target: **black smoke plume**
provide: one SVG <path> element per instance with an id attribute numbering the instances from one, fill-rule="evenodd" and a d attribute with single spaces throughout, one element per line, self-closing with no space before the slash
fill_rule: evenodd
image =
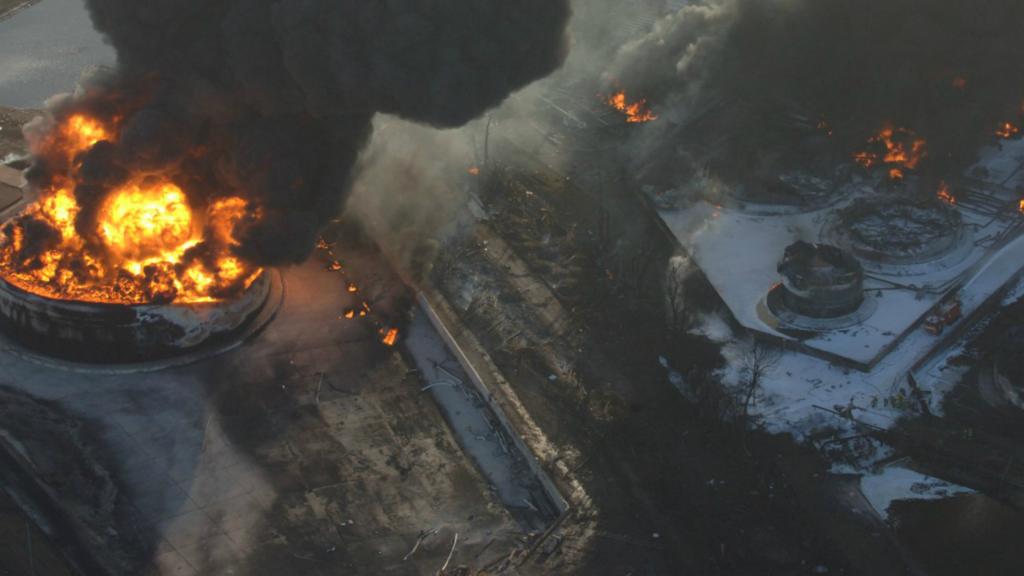
<path id="1" fill-rule="evenodd" d="M 378 111 L 442 128 L 459 126 L 502 102 L 513 91 L 557 69 L 566 52 L 565 30 L 570 12 L 567 0 L 86 0 L 94 23 L 118 51 L 118 67 L 85 82 L 76 95 L 54 100 L 50 113 L 56 121 L 78 110 L 119 122 L 117 143 L 100 145 L 79 159 L 86 178 L 75 191 L 83 210 L 77 226 L 86 236 L 90 211 L 106 192 L 132 174 L 151 172 L 170 176 L 199 202 L 220 196 L 242 195 L 260 211 L 239 231 L 239 254 L 259 266 L 301 261 L 311 253 L 318 231 L 337 211 L 351 183 L 355 161 L 371 130 L 371 120 Z M 40 157 L 28 178 L 41 187 L 66 169 Z M 28 130 L 42 138 L 45 123 Z"/>
<path id="2" fill-rule="evenodd" d="M 657 147 L 698 134 L 706 146 L 723 146 L 719 156 L 738 171 L 783 163 L 803 134 L 786 134 L 784 128 L 802 117 L 804 133 L 820 127 L 831 130 L 833 141 L 844 155 L 859 148 L 886 124 L 913 130 L 928 141 L 928 156 L 922 171 L 961 170 L 982 143 L 994 141 L 995 129 L 1003 122 L 1020 123 L 1024 88 L 1024 3 L 1014 0 L 709 0 L 692 4 L 661 20 L 648 36 L 621 48 L 606 78 L 647 99 L 658 109 L 680 111 L 668 121 L 645 129 L 660 133 Z"/>

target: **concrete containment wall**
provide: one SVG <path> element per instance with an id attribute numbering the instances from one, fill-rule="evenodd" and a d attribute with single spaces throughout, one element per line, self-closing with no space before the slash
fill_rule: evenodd
<path id="1" fill-rule="evenodd" d="M 458 321 L 439 311 L 422 291 L 417 294 L 418 301 L 427 318 L 441 336 L 470 379 L 472 384 L 491 409 L 495 416 L 524 458 L 530 469 L 540 482 L 547 496 L 563 516 L 570 506 L 551 478 L 543 468 L 534 453 L 523 440 L 521 435 L 513 425 L 498 399 L 486 382 L 476 364 L 471 360 L 448 325 Z M 458 328 L 457 332 L 464 332 Z"/>

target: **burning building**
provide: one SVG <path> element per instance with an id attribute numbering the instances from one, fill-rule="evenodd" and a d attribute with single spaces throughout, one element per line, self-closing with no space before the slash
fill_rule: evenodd
<path id="1" fill-rule="evenodd" d="M 864 300 L 864 272 L 859 262 L 852 255 L 833 246 L 798 241 L 786 248 L 784 256 L 777 268 L 782 277 L 780 304 L 790 311 L 810 318 L 823 319 L 840 317 L 857 312 Z"/>

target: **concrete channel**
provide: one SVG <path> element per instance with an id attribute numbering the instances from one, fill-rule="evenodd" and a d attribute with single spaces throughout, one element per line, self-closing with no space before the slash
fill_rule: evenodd
<path id="1" fill-rule="evenodd" d="M 421 293 L 403 345 L 421 375 L 424 393 L 431 393 L 461 446 L 474 462 L 500 500 L 523 527 L 530 531 L 543 531 L 554 523 L 568 508 L 567 503 L 512 426 L 481 377 L 428 300 Z"/>

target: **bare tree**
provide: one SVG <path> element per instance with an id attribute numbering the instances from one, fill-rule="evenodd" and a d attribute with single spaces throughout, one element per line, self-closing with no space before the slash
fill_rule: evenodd
<path id="1" fill-rule="evenodd" d="M 686 330 L 689 320 L 685 307 L 685 282 L 690 268 L 689 261 L 682 255 L 671 257 L 667 268 L 664 287 L 665 301 L 669 318 L 669 335 L 676 336 Z"/>
<path id="2" fill-rule="evenodd" d="M 744 397 L 742 408 L 744 417 L 749 416 L 749 411 L 762 384 L 763 380 L 776 366 L 781 358 L 781 354 L 779 349 L 755 338 L 751 343 L 748 350 L 744 355 L 741 361 L 741 373 L 745 378 L 743 393 Z"/>

